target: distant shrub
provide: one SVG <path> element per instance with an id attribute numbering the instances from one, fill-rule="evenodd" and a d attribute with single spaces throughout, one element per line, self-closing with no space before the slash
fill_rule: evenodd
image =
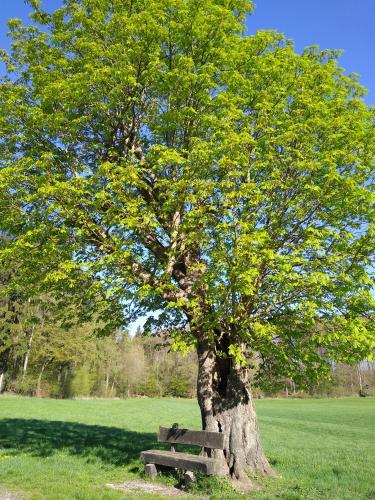
<path id="1" fill-rule="evenodd" d="M 84 366 L 82 366 L 75 371 L 71 380 L 70 385 L 70 397 L 75 397 L 90 396 L 92 387 L 92 382 L 88 368 Z"/>
<path id="2" fill-rule="evenodd" d="M 34 395 L 37 382 L 34 377 L 28 377 L 22 378 L 20 377 L 16 379 L 8 382 L 7 387 L 7 391 L 14 392 L 21 395 L 30 396 Z"/>
<path id="3" fill-rule="evenodd" d="M 42 381 L 39 386 L 39 388 L 37 387 L 34 388 L 34 393 L 33 395 L 38 397 L 41 398 L 47 398 L 51 397 L 51 384 L 47 381 Z"/>
<path id="4" fill-rule="evenodd" d="M 116 388 L 111 385 L 108 385 L 105 381 L 101 380 L 97 381 L 93 389 L 92 390 L 93 395 L 97 397 L 104 398 L 113 398 L 117 396 L 117 393 Z"/>
<path id="5" fill-rule="evenodd" d="M 185 398 L 189 396 L 190 386 L 189 381 L 187 377 L 181 374 L 176 374 L 172 376 L 172 377 L 166 389 L 165 394 L 171 396 L 176 397 L 180 397 Z"/>
<path id="6" fill-rule="evenodd" d="M 163 390 L 154 374 L 150 374 L 144 383 L 140 384 L 137 391 L 139 395 L 142 395 L 150 397 L 158 397 L 162 396 Z"/>

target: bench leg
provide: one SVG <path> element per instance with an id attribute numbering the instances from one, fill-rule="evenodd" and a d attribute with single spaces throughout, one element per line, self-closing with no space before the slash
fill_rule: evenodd
<path id="1" fill-rule="evenodd" d="M 190 471 L 187 471 L 183 474 L 182 481 L 184 488 L 186 488 L 193 482 L 195 478 L 194 473 Z"/>
<path id="2" fill-rule="evenodd" d="M 157 475 L 157 469 L 155 465 L 156 464 L 146 464 L 145 467 L 145 471 L 146 475 L 152 478 L 155 478 Z"/>

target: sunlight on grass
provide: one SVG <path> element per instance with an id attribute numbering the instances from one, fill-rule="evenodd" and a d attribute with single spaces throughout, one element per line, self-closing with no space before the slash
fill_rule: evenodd
<path id="1" fill-rule="evenodd" d="M 107 499 L 124 498 L 121 493 L 108 489 L 105 485 L 139 477 L 142 468 L 138 456 L 142 450 L 157 447 L 156 436 L 159 425 L 170 425 L 177 421 L 181 427 L 200 428 L 200 415 L 195 401 L 166 399 L 134 399 L 122 401 L 68 401 L 2 397 L 0 402 L 0 484 L 7 490 L 23 491 L 34 499 Z M 374 399 L 342 399 L 338 400 L 260 400 L 257 405 L 264 447 L 271 462 L 282 478 L 262 481 L 262 489 L 250 495 L 255 499 L 330 499 L 345 500 L 374 498 L 375 492 L 372 475 L 375 465 L 373 420 L 375 405 Z M 202 481 L 202 488 L 216 498 L 223 498 L 223 485 Z M 156 498 L 145 495 L 137 498 Z"/>

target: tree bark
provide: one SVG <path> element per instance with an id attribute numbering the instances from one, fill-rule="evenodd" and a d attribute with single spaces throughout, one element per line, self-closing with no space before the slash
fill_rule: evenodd
<path id="1" fill-rule="evenodd" d="M 105 397 L 108 397 L 109 391 L 108 392 L 109 386 L 109 374 L 107 370 L 105 380 Z"/>
<path id="2" fill-rule="evenodd" d="M 359 387 L 359 391 L 362 395 L 363 391 L 363 386 L 362 375 L 360 363 L 358 363 L 356 367 L 358 378 Z"/>
<path id="3" fill-rule="evenodd" d="M 22 379 L 24 379 L 26 376 L 28 365 L 30 355 L 32 344 L 33 338 L 34 328 L 32 328 L 28 342 L 27 349 L 24 360 L 23 367 Z"/>
<path id="4" fill-rule="evenodd" d="M 197 348 L 199 367 L 197 388 L 198 402 L 200 407 L 202 419 L 202 429 L 225 433 L 224 450 L 212 450 L 211 455 L 217 459 L 221 459 L 228 469 L 228 474 L 234 479 L 243 480 L 247 478 L 246 471 L 271 476 L 273 472 L 262 450 L 256 414 L 250 390 L 248 369 L 234 364 L 233 360 L 228 356 L 217 355 L 218 349 L 205 342 L 199 342 Z M 223 352 L 221 345 L 219 353 Z M 209 455 L 210 450 L 206 450 Z"/>
<path id="5" fill-rule="evenodd" d="M 41 384 L 42 378 L 44 371 L 48 364 L 48 362 L 44 362 L 42 365 L 41 369 L 38 376 L 37 382 L 36 397 L 41 397 Z"/>
<path id="6" fill-rule="evenodd" d="M 3 388 L 4 372 L 1 372 L 0 375 L 0 393 L 2 392 Z"/>

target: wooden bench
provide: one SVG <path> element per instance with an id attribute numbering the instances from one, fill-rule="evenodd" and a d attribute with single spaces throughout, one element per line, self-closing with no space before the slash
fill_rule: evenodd
<path id="1" fill-rule="evenodd" d="M 208 475 L 225 475 L 227 471 L 222 461 L 206 456 L 180 452 L 176 452 L 174 446 L 179 444 L 199 446 L 202 447 L 201 454 L 206 449 L 224 449 L 224 434 L 217 432 L 192 430 L 184 429 L 180 429 L 175 426 L 171 428 L 159 427 L 158 442 L 168 443 L 171 444 L 171 451 L 161 450 L 149 450 L 141 452 L 141 458 L 145 465 L 145 473 L 153 478 L 157 473 L 156 465 L 176 468 L 185 471 L 198 472 L 202 472 Z"/>

